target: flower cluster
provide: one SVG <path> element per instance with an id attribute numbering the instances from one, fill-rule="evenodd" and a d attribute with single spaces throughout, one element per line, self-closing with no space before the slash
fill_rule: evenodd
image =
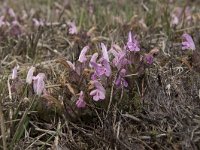
<path id="1" fill-rule="evenodd" d="M 32 15 L 26 14 L 28 13 L 24 10 L 22 10 L 22 15 L 20 16 L 16 13 L 15 12 L 11 7 L 7 6 L 0 9 L 0 32 L 2 32 L 0 36 L 1 37 L 5 36 L 20 37 L 29 33 L 29 27 L 34 28 L 32 29 L 37 29 L 40 27 L 46 27 L 54 25 L 58 25 L 62 23 L 56 21 L 52 22 L 48 22 L 46 19 L 38 17 L 36 17 L 36 11 L 31 11 L 30 14 Z M 67 21 L 62 25 L 67 29 L 69 34 L 73 35 L 77 35 L 78 33 L 78 28 L 75 23 L 75 21 Z M 32 18 L 29 18 L 30 17 Z"/>
<path id="2" fill-rule="evenodd" d="M 6 8 L 2 14 L 4 14 L 0 16 L 0 28 L 3 30 L 8 29 L 8 33 L 13 36 L 18 36 L 22 34 L 22 28 L 17 15 L 15 13 L 13 9 L 11 8 L 7 8 L 7 10 Z"/>
<path id="3" fill-rule="evenodd" d="M 113 44 L 110 49 L 109 51 L 107 47 L 104 43 L 100 43 L 101 53 L 102 54 L 100 54 L 96 52 L 95 53 L 91 55 L 86 55 L 88 54 L 90 50 L 90 46 L 85 46 L 80 53 L 78 61 L 82 64 L 82 71 L 86 68 L 90 68 L 92 71 L 89 83 L 91 83 L 92 87 L 92 88 L 89 94 L 95 102 L 96 101 L 101 101 L 105 99 L 106 97 L 106 93 L 107 81 L 111 79 L 112 80 L 113 79 L 112 75 L 116 72 L 116 78 L 113 82 L 114 82 L 116 88 L 120 89 L 121 88 L 126 88 L 128 87 L 128 83 L 126 79 L 126 74 L 131 71 L 127 68 L 129 68 L 129 65 L 134 65 L 135 60 L 128 56 L 132 55 L 136 56 L 135 55 L 139 54 L 139 56 L 141 55 L 141 59 L 139 59 L 139 61 L 143 61 L 148 64 L 150 65 L 153 63 L 153 59 L 154 57 L 152 52 L 148 53 L 143 56 L 140 53 L 140 46 L 138 40 L 137 41 L 135 34 L 133 37 L 131 32 L 129 32 L 128 35 L 128 39 L 126 44 L 123 49 L 118 45 L 117 44 Z M 85 102 L 84 97 L 85 93 L 87 95 L 84 91 L 81 91 L 79 95 L 80 95 L 75 105 L 79 108 L 84 108 L 86 105 L 86 100 Z M 72 64 L 71 61 L 70 64 Z M 76 70 L 76 68 L 73 69 Z"/>

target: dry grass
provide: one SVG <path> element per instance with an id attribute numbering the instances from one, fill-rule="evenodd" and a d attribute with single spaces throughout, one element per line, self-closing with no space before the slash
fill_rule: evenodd
<path id="1" fill-rule="evenodd" d="M 182 60 L 189 57 L 187 53 L 182 51 L 180 45 L 182 33 L 186 32 L 192 34 L 198 51 L 200 38 L 198 21 L 200 20 L 199 11 L 200 5 L 198 1 L 184 2 L 186 1 L 175 2 L 171 4 L 166 0 L 142 2 L 130 0 L 86 1 L 75 0 L 73 1 L 54 1 L 50 0 L 30 1 L 21 0 L 17 1 L 2 2 L 1 9 L 3 14 L 6 6 L 12 7 L 19 18 L 23 18 L 23 14 L 28 15 L 20 20 L 22 28 L 22 34 L 19 36 L 11 35 L 10 28 L 0 29 L 0 101 L 0 121 L 1 125 L 0 140 L 0 149 L 55 149 L 60 150 L 95 149 L 133 149 L 137 150 L 148 149 L 172 149 L 176 150 L 181 149 L 200 149 L 200 101 L 200 80 L 199 71 L 194 69 L 189 60 Z M 113 42 L 121 45 L 125 44 L 127 39 L 127 34 L 130 30 L 134 31 L 139 37 L 142 50 L 149 52 L 153 47 L 158 47 L 160 52 L 156 58 L 154 64 L 146 70 L 144 76 L 131 76 L 126 78 L 133 83 L 129 89 L 117 90 L 112 87 L 108 87 L 107 93 L 109 95 L 102 104 L 90 103 L 87 110 L 79 110 L 75 108 L 73 92 L 78 93 L 78 89 L 85 89 L 84 85 L 77 84 L 69 74 L 63 61 L 65 60 L 76 61 L 82 48 L 88 44 L 92 50 L 91 54 L 98 49 L 98 43 L 103 42 L 110 46 Z M 31 87 L 23 85 L 28 68 L 33 65 L 37 68 L 37 73 L 42 72 L 47 75 L 46 87 L 52 97 L 38 97 L 33 95 Z M 193 22 L 188 23 L 183 21 L 177 28 L 170 27 L 170 13 L 177 6 L 185 7 L 187 5 L 191 6 Z M 10 78 L 11 70 L 17 63 L 20 67 L 19 72 L 21 79 L 17 84 L 17 89 L 13 94 L 11 90 L 13 82 Z M 79 35 L 69 35 L 68 30 L 67 21 L 74 21 L 75 21 L 79 29 Z M 32 18 L 43 18 L 48 23 L 43 27 L 35 28 L 32 23 Z M 141 23 L 143 18 L 145 24 Z M 68 109 L 72 109 L 70 114 Z"/>

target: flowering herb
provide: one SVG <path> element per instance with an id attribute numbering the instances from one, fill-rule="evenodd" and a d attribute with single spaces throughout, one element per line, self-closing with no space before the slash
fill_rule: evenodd
<path id="1" fill-rule="evenodd" d="M 196 48 L 194 42 L 192 38 L 189 34 L 186 33 L 182 35 L 183 42 L 182 43 L 182 50 L 187 50 L 185 49 L 191 50 L 195 50 Z"/>

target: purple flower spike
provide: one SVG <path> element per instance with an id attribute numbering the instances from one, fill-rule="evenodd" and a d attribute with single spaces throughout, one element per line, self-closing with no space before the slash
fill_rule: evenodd
<path id="1" fill-rule="evenodd" d="M 18 74 L 17 76 L 17 71 L 19 67 L 20 66 L 15 66 L 12 71 L 12 77 L 11 77 L 13 80 L 17 78 Z"/>
<path id="2" fill-rule="evenodd" d="M 32 66 L 29 70 L 27 74 L 26 81 L 26 83 L 31 84 L 33 79 L 33 74 L 35 70 L 35 67 Z"/>
<path id="3" fill-rule="evenodd" d="M 124 78 L 126 73 L 126 70 L 124 69 L 122 69 L 119 74 L 117 79 L 115 83 L 117 87 L 121 88 L 124 87 L 128 87 L 128 83 L 127 82 Z"/>
<path id="4" fill-rule="evenodd" d="M 133 38 L 131 32 L 129 32 L 128 37 L 128 39 L 127 46 L 130 51 L 135 51 L 136 52 L 140 51 L 139 44 L 140 43 L 136 40 L 135 35 Z"/>
<path id="5" fill-rule="evenodd" d="M 96 101 L 102 100 L 105 99 L 105 95 L 106 91 L 105 89 L 99 81 L 95 80 L 94 82 L 93 80 L 93 83 L 96 89 L 91 91 L 90 94 L 92 97 L 93 95 L 93 100 Z"/>
<path id="6" fill-rule="evenodd" d="M 195 46 L 194 42 L 192 38 L 189 34 L 186 33 L 182 35 L 183 40 L 182 45 L 182 50 L 188 49 L 191 50 L 195 50 L 196 49 Z"/>
<path id="7" fill-rule="evenodd" d="M 78 30 L 75 24 L 75 22 L 68 22 L 69 30 L 69 34 L 73 34 L 71 35 L 76 34 L 78 33 Z"/>
<path id="8" fill-rule="evenodd" d="M 82 63 L 83 63 L 87 61 L 86 54 L 89 48 L 89 46 L 85 46 L 82 50 L 79 57 L 78 61 Z"/>
<path id="9" fill-rule="evenodd" d="M 34 79 L 33 84 L 33 88 L 35 93 L 40 96 L 43 92 L 44 94 L 45 88 L 45 81 L 44 83 L 45 74 L 44 73 L 40 73 L 35 77 L 33 77 L 33 81 Z"/>
<path id="10" fill-rule="evenodd" d="M 79 97 L 76 103 L 77 108 L 85 108 L 86 104 L 86 102 L 84 100 L 84 95 L 82 90 L 79 95 Z"/>

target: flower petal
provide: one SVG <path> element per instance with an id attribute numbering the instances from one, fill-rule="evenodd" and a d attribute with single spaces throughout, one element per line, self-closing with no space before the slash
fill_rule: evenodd
<path id="1" fill-rule="evenodd" d="M 89 46 L 85 46 L 82 50 L 79 57 L 78 61 L 80 61 L 82 63 L 87 61 L 86 54 L 89 48 Z"/>

